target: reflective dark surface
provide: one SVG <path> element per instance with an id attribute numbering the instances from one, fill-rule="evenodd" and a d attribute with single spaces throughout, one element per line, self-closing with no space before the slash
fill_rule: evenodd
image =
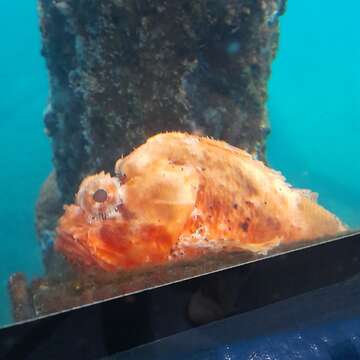
<path id="1" fill-rule="evenodd" d="M 344 238 L 226 270 L 117 299 L 96 304 L 6 328 L 0 331 L 0 355 L 4 358 L 56 359 L 66 357 L 91 359 L 107 356 L 120 356 L 121 352 L 188 330 L 193 331 L 193 335 L 183 334 L 161 342 L 161 354 L 184 354 L 201 350 L 215 343 L 224 344 L 234 338 L 238 341 L 249 340 L 255 337 L 296 328 L 300 326 L 313 326 L 323 322 L 349 318 L 360 315 L 360 236 L 356 234 Z M 156 343 L 152 354 L 148 352 L 149 358 L 156 358 Z M 235 332 L 233 321 L 237 323 Z"/>

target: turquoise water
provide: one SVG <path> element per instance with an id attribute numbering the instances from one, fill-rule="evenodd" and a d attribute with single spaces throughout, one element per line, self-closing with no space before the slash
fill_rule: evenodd
<path id="1" fill-rule="evenodd" d="M 51 165 L 51 153 L 48 141 L 43 131 L 42 113 L 46 103 L 47 93 L 47 77 L 44 63 L 40 55 L 40 36 L 38 32 L 38 24 L 35 0 L 17 1 L 10 1 L 0 0 L 1 9 L 0 14 L 0 30 L 3 35 L 1 39 L 0 76 L 0 142 L 1 146 L 0 169 L 1 200 L 0 205 L 0 324 L 11 322 L 6 292 L 7 280 L 10 274 L 17 271 L 25 271 L 29 278 L 41 274 L 42 269 L 40 251 L 34 234 L 34 206 L 38 193 L 40 185 L 50 171 Z"/>
<path id="2" fill-rule="evenodd" d="M 348 0 L 346 8 L 339 9 L 338 0 L 321 1 L 303 0 L 290 2 L 287 14 L 282 19 L 282 32 L 280 52 L 274 64 L 270 88 L 269 111 L 271 119 L 272 131 L 268 144 L 268 157 L 272 166 L 282 171 L 292 185 L 313 189 L 320 194 L 320 202 L 336 213 L 349 225 L 360 226 L 360 189 L 358 185 L 360 170 L 358 143 L 360 131 L 360 46 L 360 35 L 357 25 L 360 3 L 356 0 Z M 41 256 L 34 232 L 34 205 L 41 184 L 51 169 L 51 152 L 49 143 L 43 131 L 42 114 L 47 99 L 47 78 L 44 63 L 40 55 L 40 45 L 35 0 L 16 2 L 1 0 L 0 30 L 3 35 L 0 62 L 0 141 L 1 146 L 0 169 L 1 198 L 0 205 L 0 324 L 11 322 L 6 291 L 7 279 L 12 272 L 23 271 L 31 278 L 42 273 Z"/>
<path id="3" fill-rule="evenodd" d="M 289 1 L 287 14 L 282 19 L 282 27 L 280 52 L 273 66 L 273 75 L 270 84 L 269 110 L 272 127 L 272 132 L 268 142 L 268 157 L 273 167 L 280 169 L 294 186 L 309 188 L 320 194 L 319 202 L 334 212 L 350 226 L 360 226 L 360 155 L 359 146 L 360 124 L 360 35 L 358 24 L 358 14 L 360 3 L 356 0 L 349 0 L 345 9 L 340 9 L 337 0 L 319 1 L 304 0 L 300 1 Z"/>

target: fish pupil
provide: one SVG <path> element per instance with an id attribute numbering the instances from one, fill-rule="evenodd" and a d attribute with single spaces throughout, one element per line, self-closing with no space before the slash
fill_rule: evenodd
<path id="1" fill-rule="evenodd" d="M 106 201 L 108 197 L 108 196 L 107 192 L 103 189 L 99 189 L 93 194 L 93 198 L 95 202 L 97 202 L 101 203 Z"/>

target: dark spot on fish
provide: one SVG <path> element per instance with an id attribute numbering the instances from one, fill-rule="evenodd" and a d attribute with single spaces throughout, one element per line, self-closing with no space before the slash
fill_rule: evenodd
<path id="1" fill-rule="evenodd" d="M 126 174 L 124 173 L 121 173 L 117 174 L 117 175 L 119 179 L 120 183 L 122 183 L 122 184 L 126 182 L 127 178 Z"/>
<path id="2" fill-rule="evenodd" d="M 108 196 L 107 192 L 103 189 L 99 189 L 93 194 L 93 198 L 95 202 L 97 202 L 101 203 L 106 201 L 108 197 Z"/>
<path id="3" fill-rule="evenodd" d="M 238 209 L 238 204 L 234 203 L 233 206 L 234 209 Z"/>
<path id="4" fill-rule="evenodd" d="M 249 227 L 249 223 L 248 222 L 244 222 L 240 224 L 240 226 L 244 232 L 247 232 Z"/>
<path id="5" fill-rule="evenodd" d="M 171 164 L 181 166 L 185 165 L 185 162 L 180 160 L 176 160 L 168 159 L 169 164 Z"/>

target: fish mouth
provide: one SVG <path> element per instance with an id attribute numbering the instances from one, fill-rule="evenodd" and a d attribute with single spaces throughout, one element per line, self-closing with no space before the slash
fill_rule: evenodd
<path id="1" fill-rule="evenodd" d="M 56 230 L 56 236 L 54 244 L 54 249 L 64 255 L 71 263 L 91 267 L 97 264 L 97 262 L 92 253 L 88 243 L 88 225 L 86 221 L 86 216 L 79 206 L 75 205 L 65 206 L 65 212 L 59 220 Z"/>
<path id="2" fill-rule="evenodd" d="M 58 230 L 57 235 L 55 242 L 55 250 L 61 253 L 72 263 L 78 265 L 84 265 L 88 267 L 91 267 L 97 264 L 96 260 L 93 257 L 89 249 L 81 240 L 77 239 L 72 235 L 68 233 Z"/>
<path id="3" fill-rule="evenodd" d="M 91 223 L 88 222 L 88 214 L 78 205 L 65 205 L 65 212 L 59 220 L 56 231 L 55 250 L 61 252 L 73 265 L 83 265 L 90 270 L 94 269 L 115 272 L 167 262 L 175 238 L 165 225 L 139 221 L 135 213 L 129 211 L 125 205 L 121 204 L 117 206 L 117 218 L 100 219 Z"/>
<path id="4" fill-rule="evenodd" d="M 54 245 L 55 250 L 62 254 L 73 265 L 83 266 L 87 270 L 94 270 L 117 271 L 125 269 L 123 265 L 128 262 L 124 253 L 124 247 L 131 247 L 131 243 L 128 238 L 128 224 L 122 221 L 111 219 L 99 219 L 90 223 L 88 221 L 88 215 L 82 210 L 80 206 L 72 204 L 65 206 L 65 212 L 59 220 Z M 120 217 L 124 216 L 131 219 L 131 214 L 126 212 L 126 209 L 119 208 L 118 212 Z M 122 242 L 117 240 L 122 238 Z"/>

